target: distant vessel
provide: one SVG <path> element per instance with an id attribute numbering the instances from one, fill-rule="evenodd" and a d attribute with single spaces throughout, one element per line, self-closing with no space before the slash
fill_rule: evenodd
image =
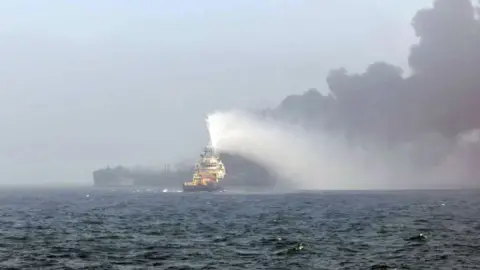
<path id="1" fill-rule="evenodd" d="M 93 177 L 94 185 L 100 187 L 136 186 L 159 186 L 163 188 L 178 188 L 179 185 L 184 182 L 186 177 L 190 177 L 193 170 L 193 166 L 181 167 L 171 170 L 167 164 L 164 170 L 152 169 L 130 168 L 120 166 L 103 168 L 93 171 Z"/>
<path id="2" fill-rule="evenodd" d="M 276 177 L 269 174 L 268 170 L 254 162 L 237 155 L 222 153 L 219 158 L 215 154 L 211 145 L 208 145 L 202 154 L 203 156 L 200 160 L 194 161 L 184 161 L 172 166 L 166 163 L 164 169 L 141 167 L 131 167 L 119 166 L 102 168 L 98 169 L 93 172 L 93 186 L 102 187 L 135 186 L 136 187 L 158 187 L 162 189 L 183 191 L 179 188 L 183 185 L 186 180 L 193 180 L 187 183 L 186 191 L 197 191 L 201 189 L 208 191 L 214 189 L 221 190 L 222 188 L 248 190 L 267 190 L 273 188 L 276 184 Z M 216 184 L 206 184 L 210 187 L 201 186 L 191 187 L 193 182 L 198 183 L 208 179 L 208 177 L 214 178 Z M 213 168 L 217 167 L 215 176 L 204 173 L 201 171 L 213 171 L 207 166 L 203 166 L 210 162 Z M 225 170 L 225 166 L 228 167 L 228 176 L 226 176 Z M 204 159 L 204 165 L 201 164 Z M 194 166 L 197 162 L 198 166 Z"/>
<path id="3" fill-rule="evenodd" d="M 204 150 L 201 155 L 195 166 L 195 172 L 194 170 L 192 181 L 183 183 L 183 192 L 192 192 L 207 191 L 211 192 L 216 191 L 224 191 L 223 187 L 221 187 L 220 182 L 225 178 L 226 172 L 223 162 L 220 160 L 219 156 L 215 154 L 213 147 L 209 144 Z"/>

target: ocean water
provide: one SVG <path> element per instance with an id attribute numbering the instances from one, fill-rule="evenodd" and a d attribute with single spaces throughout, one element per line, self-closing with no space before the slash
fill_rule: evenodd
<path id="1" fill-rule="evenodd" d="M 211 193 L 186 194 L 159 190 L 111 189 L 84 188 L 80 189 L 8 189 L 0 192 L 0 269 L 7 269 L 480 269 L 480 191 L 407 191 L 385 192 L 305 192 L 277 194 Z"/>

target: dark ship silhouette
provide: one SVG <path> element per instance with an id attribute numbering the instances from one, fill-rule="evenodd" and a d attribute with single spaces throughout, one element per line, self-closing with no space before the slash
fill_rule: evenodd
<path id="1" fill-rule="evenodd" d="M 196 171 L 195 166 L 181 166 L 171 169 L 169 165 L 165 165 L 164 170 L 134 169 L 122 166 L 108 167 L 96 170 L 93 173 L 94 186 L 103 187 L 126 186 L 138 186 L 180 189 L 186 181 L 192 180 L 192 176 Z M 222 161 L 225 167 L 228 168 L 228 177 L 222 181 L 222 187 L 226 188 L 231 187 L 236 187 L 248 189 L 263 189 L 275 186 L 275 178 L 263 167 L 245 158 L 236 155 L 226 154 L 220 154 L 219 157 Z"/>

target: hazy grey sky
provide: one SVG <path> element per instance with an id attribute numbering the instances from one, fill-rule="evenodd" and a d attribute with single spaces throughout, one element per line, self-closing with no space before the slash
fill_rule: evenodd
<path id="1" fill-rule="evenodd" d="M 363 70 L 372 61 L 383 60 L 405 67 L 409 45 L 416 41 L 409 22 L 417 10 L 430 4 L 430 0 L 335 0 L 274 1 L 240 0 L 167 1 L 87 0 L 80 1 L 50 0 L 0 1 L 0 76 L 1 80 L 0 111 L 2 134 L 0 145 L 1 183 L 48 183 L 52 182 L 91 183 L 91 171 L 109 164 L 142 165 L 163 167 L 164 162 L 174 162 L 197 155 L 207 138 L 204 121 L 206 114 L 218 109 L 274 106 L 287 95 L 301 92 L 313 86 L 325 91 L 325 76 L 329 69 L 344 66 L 353 71 Z"/>

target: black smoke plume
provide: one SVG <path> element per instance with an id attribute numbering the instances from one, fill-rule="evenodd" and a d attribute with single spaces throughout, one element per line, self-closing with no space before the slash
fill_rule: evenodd
<path id="1" fill-rule="evenodd" d="M 387 142 L 409 141 L 425 133 L 438 133 L 448 138 L 452 138 L 463 132 L 480 127 L 480 21 L 476 18 L 478 9 L 468 0 L 436 0 L 431 8 L 418 11 L 411 23 L 419 40 L 418 44 L 412 45 L 409 57 L 409 64 L 413 72 L 411 76 L 404 78 L 402 68 L 383 62 L 372 63 L 363 74 L 350 74 L 343 68 L 332 70 L 326 79 L 331 93 L 325 97 L 313 89 L 300 96 L 288 96 L 276 110 L 295 118 L 308 126 L 313 125 L 327 129 L 341 131 L 353 138 L 363 138 L 368 137 Z"/>
<path id="2" fill-rule="evenodd" d="M 479 4 L 468 0 L 435 0 L 431 7 L 418 11 L 413 18 L 411 23 L 419 42 L 411 46 L 408 62 L 411 69 L 411 75 L 406 76 L 401 68 L 382 61 L 371 63 L 362 74 L 351 74 L 344 68 L 332 69 L 326 79 L 330 91 L 328 95 L 322 95 L 315 89 L 310 89 L 302 95 L 287 96 L 276 109 L 263 111 L 264 115 L 300 124 L 307 129 L 326 131 L 337 136 L 342 136 L 354 145 L 392 148 L 407 145 L 415 150 L 412 160 L 415 166 L 426 167 L 432 171 L 438 169 L 437 175 L 449 173 L 452 179 L 463 178 L 462 183 L 480 185 L 476 177 L 480 172 L 477 168 L 480 163 L 480 86 L 480 35 Z"/>

